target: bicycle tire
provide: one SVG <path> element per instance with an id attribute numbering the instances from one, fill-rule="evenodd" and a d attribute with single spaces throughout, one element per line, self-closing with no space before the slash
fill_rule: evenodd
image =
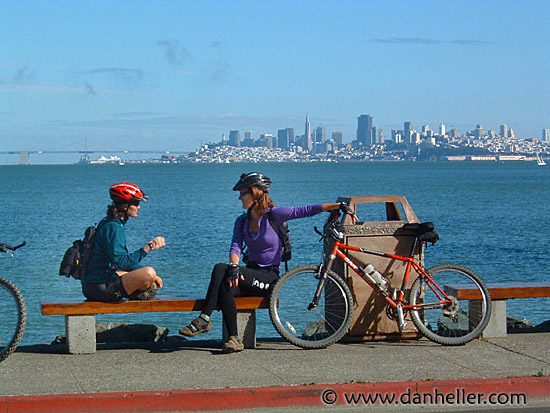
<path id="1" fill-rule="evenodd" d="M 350 290 L 346 283 L 336 274 L 332 271 L 328 271 L 326 283 L 319 304 L 312 310 L 307 309 L 318 286 L 318 266 L 301 266 L 288 271 L 278 280 L 273 289 L 270 297 L 269 310 L 271 320 L 278 333 L 285 339 L 294 345 L 306 349 L 315 349 L 324 348 L 334 343 L 342 338 L 348 330 L 353 318 L 353 298 Z"/>
<path id="2" fill-rule="evenodd" d="M 22 295 L 15 285 L 10 281 L 4 278 L 0 277 L 0 316 L 3 320 L 0 324 L 0 362 L 6 359 L 10 354 L 14 352 L 21 340 L 26 324 L 26 307 Z"/>
<path id="3" fill-rule="evenodd" d="M 460 288 L 476 289 L 482 299 L 474 301 L 470 301 L 466 299 L 459 299 L 446 290 L 447 294 L 453 298 L 453 304 L 445 306 L 432 306 L 410 311 L 413 323 L 424 336 L 437 343 L 444 345 L 462 345 L 480 336 L 489 321 L 491 310 L 491 301 L 489 292 L 483 280 L 474 272 L 466 267 L 450 264 L 442 264 L 426 270 L 438 286 L 443 289 L 445 285 L 460 285 Z M 435 294 L 426 283 L 425 277 L 419 276 L 412 284 L 409 295 L 409 305 L 421 304 L 427 305 L 439 301 Z"/>

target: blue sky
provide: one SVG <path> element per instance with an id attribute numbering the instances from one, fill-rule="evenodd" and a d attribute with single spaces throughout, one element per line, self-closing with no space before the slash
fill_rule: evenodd
<path id="1" fill-rule="evenodd" d="M 0 29 L 0 150 L 83 150 L 85 138 L 89 149 L 192 151 L 203 142 L 217 142 L 232 129 L 251 130 L 254 137 L 292 126 L 302 135 L 307 111 L 313 127 L 324 125 L 328 133 L 342 130 L 345 142 L 355 139 L 358 115 L 370 114 L 386 136 L 410 120 L 418 131 L 425 124 L 436 130 L 440 123 L 465 131 L 480 123 L 486 128 L 498 130 L 501 123 L 507 123 L 519 137 L 541 137 L 541 129 L 550 127 L 550 2 L 532 0 L 502 1 L 152 1 L 23 1 L 0 0 L 3 19 Z"/>

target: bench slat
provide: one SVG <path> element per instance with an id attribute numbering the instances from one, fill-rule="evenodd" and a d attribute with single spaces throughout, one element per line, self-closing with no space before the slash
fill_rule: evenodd
<path id="1" fill-rule="evenodd" d="M 538 282 L 527 282 L 523 283 L 519 282 L 513 282 L 511 283 L 492 283 L 486 284 L 488 288 L 492 300 L 500 300 L 520 298 L 550 297 L 550 283 Z M 478 289 L 470 288 L 460 285 L 446 285 L 445 290 L 455 296 L 460 300 L 477 300 L 482 299 Z"/>
<path id="2" fill-rule="evenodd" d="M 85 315 L 115 313 L 165 312 L 193 311 L 197 311 L 201 310 L 204 304 L 205 299 L 193 299 L 175 296 L 157 296 L 152 300 L 146 301 L 130 300 L 126 300 L 114 303 L 95 302 L 91 301 L 75 302 L 43 302 L 41 306 L 43 315 Z M 235 301 L 237 305 L 237 310 L 253 310 L 269 307 L 269 297 L 235 297 Z"/>

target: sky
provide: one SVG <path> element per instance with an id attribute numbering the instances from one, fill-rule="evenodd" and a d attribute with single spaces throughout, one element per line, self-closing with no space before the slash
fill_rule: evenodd
<path id="1" fill-rule="evenodd" d="M 385 136 L 391 136 L 391 129 L 402 129 L 404 121 L 411 121 L 417 130 L 427 123 L 435 131 L 441 123 L 464 132 L 478 125 L 498 131 L 500 124 L 508 124 L 518 137 L 540 138 L 543 128 L 550 128 L 550 2 L 545 0 L 377 1 L 266 1 L 155 1 L 89 0 L 56 1 L 0 0 L 2 19 L 0 33 L 0 151 L 40 150 L 59 151 L 88 150 L 142 150 L 193 151 L 206 142 L 218 142 L 232 130 L 252 131 L 254 139 L 265 133 L 277 134 L 278 129 L 295 128 L 297 136 L 304 133 L 305 116 L 308 112 L 312 128 L 324 126 L 329 137 L 334 130 L 343 132 L 344 143 L 355 140 L 358 116 L 370 113 L 374 125 L 382 128 Z"/>

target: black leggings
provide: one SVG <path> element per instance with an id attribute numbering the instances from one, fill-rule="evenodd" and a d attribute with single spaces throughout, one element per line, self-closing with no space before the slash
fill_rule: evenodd
<path id="1" fill-rule="evenodd" d="M 245 296 L 265 296 L 269 295 L 273 285 L 279 277 L 279 272 L 273 268 L 263 268 L 255 266 L 240 267 L 241 274 L 245 277 L 243 281 L 239 276 L 239 282 L 238 287 L 230 287 L 228 280 L 228 271 L 230 267 L 228 264 L 218 263 L 213 269 L 204 307 L 203 306 L 202 313 L 210 316 L 218 303 L 222 310 L 223 317 L 229 336 L 237 335 L 237 311 L 234 297 Z"/>

